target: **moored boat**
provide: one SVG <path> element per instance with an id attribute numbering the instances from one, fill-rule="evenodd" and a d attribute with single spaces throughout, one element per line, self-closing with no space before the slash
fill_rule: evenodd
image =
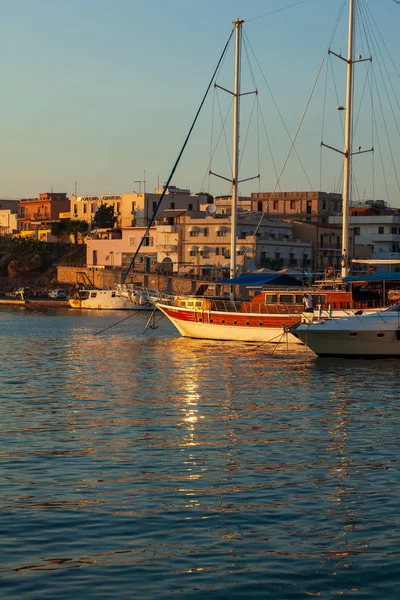
<path id="1" fill-rule="evenodd" d="M 369 358 L 394 357 L 400 357 L 400 304 L 399 304 L 385 310 L 366 315 L 353 316 L 336 319 L 331 318 L 317 320 L 313 322 L 300 322 L 289 328 L 290 335 L 296 337 L 306 345 L 319 357 Z"/>
<path id="2" fill-rule="evenodd" d="M 111 289 L 107 290 L 101 289 L 80 289 L 75 292 L 73 296 L 68 299 L 69 305 L 73 308 L 82 309 L 105 310 L 151 310 L 152 306 L 150 302 L 145 301 L 140 304 L 133 304 L 130 299 L 121 295 L 118 289 Z"/>

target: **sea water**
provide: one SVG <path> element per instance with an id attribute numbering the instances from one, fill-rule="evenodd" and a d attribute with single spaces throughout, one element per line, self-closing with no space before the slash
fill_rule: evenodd
<path id="1" fill-rule="evenodd" d="M 259 598 L 398 598 L 400 586 L 399 429 L 399 362 L 395 360 L 361 360 L 317 359 L 303 348 L 211 342 L 180 338 L 166 319 L 158 321 L 158 328 L 145 330 L 147 316 L 110 311 L 35 310 L 4 307 L 0 309 L 0 465 L 0 597 L 7 599 L 64 599 Z"/>

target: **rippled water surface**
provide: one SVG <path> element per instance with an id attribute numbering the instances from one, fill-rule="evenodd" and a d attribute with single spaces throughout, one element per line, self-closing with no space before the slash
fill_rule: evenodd
<path id="1" fill-rule="evenodd" d="M 143 332 L 146 318 L 141 314 L 99 333 L 125 317 L 127 313 L 54 311 L 43 312 L 3 308 L 0 312 L 0 448 L 1 460 L 0 483 L 0 597 L 10 599 L 133 598 L 258 598 L 397 598 L 400 589 L 399 428 L 399 361 L 318 360 L 302 350 L 210 342 L 179 338 L 169 323 L 161 320 L 158 330 Z"/>

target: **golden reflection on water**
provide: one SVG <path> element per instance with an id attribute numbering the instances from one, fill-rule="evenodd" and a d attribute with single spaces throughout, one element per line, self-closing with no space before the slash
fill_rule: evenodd
<path id="1" fill-rule="evenodd" d="M 119 530 L 134 523 L 128 545 L 143 544 L 125 553 L 147 553 L 160 558 L 197 554 L 197 566 L 182 567 L 182 572 L 193 573 L 217 568 L 206 561 L 211 548 L 219 548 L 212 558 L 232 575 L 251 570 L 255 556 L 267 571 L 280 560 L 306 562 L 310 576 L 305 594 L 318 596 L 318 573 L 337 579 L 364 553 L 370 542 L 364 516 L 363 491 L 371 492 L 366 477 L 367 469 L 357 453 L 365 450 L 355 431 L 353 404 L 357 407 L 357 418 L 363 423 L 364 413 L 356 395 L 366 375 L 357 374 L 349 381 L 350 367 L 335 368 L 332 363 L 320 364 L 301 354 L 280 354 L 241 344 L 221 344 L 181 339 L 146 338 L 138 334 L 98 337 L 89 332 L 83 337 L 77 329 L 53 355 L 51 391 L 34 412 L 28 427 L 28 406 L 24 404 L 19 417 L 26 425 L 25 436 L 18 449 L 8 449 L 11 460 L 24 458 L 25 443 L 32 464 L 22 476 L 25 487 L 6 498 L 9 506 L 32 512 L 85 509 L 85 517 L 104 515 L 98 540 L 114 517 L 128 517 Z M 84 563 L 113 564 L 113 556 L 118 557 L 120 540 L 111 538 L 112 551 L 94 554 L 89 547 L 76 558 L 52 558 L 30 563 L 33 570 L 75 562 L 74 567 Z M 144 523 L 144 516 L 151 516 L 153 538 Z M 48 445 L 35 447 L 37 435 Z M 206 520 L 206 527 L 196 529 L 197 522 Z M 94 532 L 99 524 L 96 518 L 91 525 Z M 168 539 L 158 540 L 168 528 Z M 142 558 L 147 569 L 150 558 Z M 291 579 L 287 571 L 280 578 Z M 186 529 L 178 537 L 183 522 Z M 29 372 L 23 380 L 29 382 Z"/>

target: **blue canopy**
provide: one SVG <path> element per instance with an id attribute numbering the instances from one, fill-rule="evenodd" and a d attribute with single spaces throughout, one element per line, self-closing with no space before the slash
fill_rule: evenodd
<path id="1" fill-rule="evenodd" d="M 278 273 L 253 273 L 249 274 L 243 274 L 236 278 L 217 281 L 217 283 L 221 284 L 240 285 L 253 286 L 273 284 L 279 286 L 301 286 L 302 282 L 295 277 L 286 274 Z"/>
<path id="2" fill-rule="evenodd" d="M 368 282 L 393 281 L 400 281 L 400 272 L 385 272 L 383 273 L 374 273 L 367 275 L 358 275 L 350 276 L 343 278 L 343 282 Z"/>

